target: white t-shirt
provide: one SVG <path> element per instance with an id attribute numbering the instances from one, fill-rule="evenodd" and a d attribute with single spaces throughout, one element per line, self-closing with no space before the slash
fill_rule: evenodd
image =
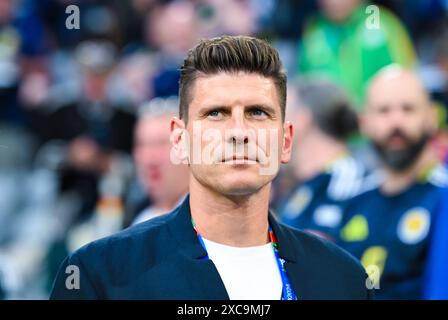
<path id="1" fill-rule="evenodd" d="M 233 300 L 280 300 L 282 293 L 282 281 L 271 242 L 261 246 L 249 247 L 233 247 L 217 243 L 203 238 L 204 243 L 210 259 L 215 265 L 225 286 L 230 299 Z"/>

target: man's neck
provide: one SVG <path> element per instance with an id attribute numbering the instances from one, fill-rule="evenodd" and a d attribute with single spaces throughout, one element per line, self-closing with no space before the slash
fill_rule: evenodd
<path id="1" fill-rule="evenodd" d="M 323 135 L 317 132 L 310 133 L 306 137 L 302 137 L 302 140 L 298 139 L 295 158 L 295 174 L 296 178 L 302 181 L 310 179 L 320 173 L 333 161 L 339 157 L 347 153 L 347 150 L 344 144 Z"/>
<path id="2" fill-rule="evenodd" d="M 199 233 L 206 239 L 223 244 L 236 247 L 245 247 L 262 245 L 268 243 L 268 213 L 270 184 L 265 186 L 255 193 L 247 196 L 226 196 L 215 192 L 203 186 L 196 180 L 193 177 L 190 181 L 190 202 L 191 214 Z"/>
<path id="3" fill-rule="evenodd" d="M 429 148 L 426 148 L 410 168 L 403 172 L 398 172 L 391 170 L 387 168 L 384 171 L 384 180 L 381 186 L 381 191 L 385 194 L 392 195 L 397 194 L 405 190 L 417 180 L 425 168 L 432 164 L 437 163 L 437 159 L 433 153 Z"/>

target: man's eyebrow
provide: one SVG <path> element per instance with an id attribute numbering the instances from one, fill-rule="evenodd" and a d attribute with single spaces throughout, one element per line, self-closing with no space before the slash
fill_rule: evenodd
<path id="1" fill-rule="evenodd" d="M 266 104 L 261 103 L 257 103 L 255 104 L 247 105 L 243 108 L 246 110 L 260 109 L 261 110 L 272 115 L 276 115 L 276 109 L 273 107 Z M 230 112 L 232 108 L 231 106 L 223 105 L 208 105 L 210 106 L 205 106 L 200 108 L 198 112 L 198 114 L 202 115 L 213 110 L 225 111 Z"/>
<path id="2" fill-rule="evenodd" d="M 231 109 L 231 107 L 230 106 L 220 105 L 208 105 L 210 106 L 205 106 L 200 108 L 198 112 L 200 114 L 204 114 L 210 111 L 215 110 L 227 110 L 227 111 Z"/>

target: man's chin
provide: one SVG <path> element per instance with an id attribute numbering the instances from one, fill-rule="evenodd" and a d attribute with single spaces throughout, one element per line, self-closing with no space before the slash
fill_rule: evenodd
<path id="1" fill-rule="evenodd" d="M 250 175 L 246 176 L 228 174 L 221 182 L 221 189 L 223 194 L 238 196 L 250 195 L 255 193 L 263 187 L 268 181 L 262 181 L 259 176 L 255 176 L 251 177 Z"/>
<path id="2" fill-rule="evenodd" d="M 236 165 L 219 165 L 202 172 L 198 175 L 193 174 L 200 183 L 223 195 L 234 196 L 241 196 L 250 195 L 255 193 L 272 180 L 273 176 L 264 175 L 260 174 L 260 165 Z"/>
<path id="3" fill-rule="evenodd" d="M 242 197 L 249 196 L 256 193 L 259 189 L 260 188 L 255 188 L 250 186 L 246 186 L 240 187 L 242 186 L 238 187 L 227 187 L 222 190 L 222 194 L 223 194 L 230 197 Z"/>

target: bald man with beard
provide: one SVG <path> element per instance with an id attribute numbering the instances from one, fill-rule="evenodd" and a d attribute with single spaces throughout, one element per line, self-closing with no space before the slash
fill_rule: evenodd
<path id="1" fill-rule="evenodd" d="M 380 71 L 372 80 L 368 89 L 365 110 L 361 117 L 361 129 L 370 140 L 381 162 L 382 179 L 379 187 L 353 198 L 345 209 L 343 222 L 339 237 L 339 244 L 360 259 L 371 278 L 371 285 L 376 289 L 376 297 L 380 299 L 418 299 L 422 298 L 426 258 L 432 231 L 443 199 L 441 194 L 448 184 L 448 170 L 439 163 L 429 144 L 431 138 L 437 130 L 437 126 L 435 110 L 421 81 L 415 73 L 397 66 L 390 66 Z"/>

